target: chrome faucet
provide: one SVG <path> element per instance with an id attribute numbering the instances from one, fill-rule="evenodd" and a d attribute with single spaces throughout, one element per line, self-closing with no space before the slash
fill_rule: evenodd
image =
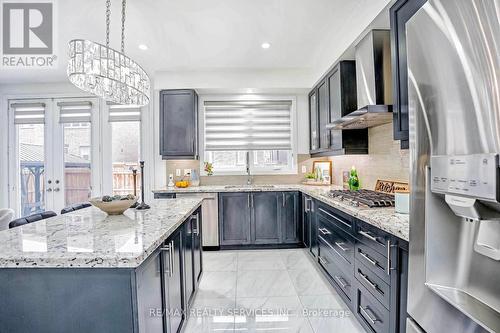
<path id="1" fill-rule="evenodd" d="M 247 185 L 252 185 L 252 177 L 250 173 L 250 163 L 249 158 L 250 153 L 248 151 L 246 154 L 246 170 L 248 178 L 247 179 Z"/>

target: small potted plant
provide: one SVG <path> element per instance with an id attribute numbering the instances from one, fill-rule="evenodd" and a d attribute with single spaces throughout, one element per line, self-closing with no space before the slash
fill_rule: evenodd
<path id="1" fill-rule="evenodd" d="M 306 181 L 307 183 L 311 183 L 315 182 L 316 178 L 316 174 L 314 173 L 308 173 L 305 175 Z"/>
<path id="2" fill-rule="evenodd" d="M 209 162 L 204 162 L 204 170 L 207 174 L 208 176 L 212 176 L 213 174 L 213 164 Z"/>

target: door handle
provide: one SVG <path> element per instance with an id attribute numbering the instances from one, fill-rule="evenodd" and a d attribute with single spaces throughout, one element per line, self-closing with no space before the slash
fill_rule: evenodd
<path id="1" fill-rule="evenodd" d="M 373 315 L 372 317 L 369 313 L 369 312 L 373 312 L 367 307 L 363 308 L 362 306 L 359 306 L 360 311 L 365 315 L 372 324 L 374 324 L 380 320 Z"/>
<path id="2" fill-rule="evenodd" d="M 167 273 L 167 276 L 171 277 L 172 275 L 172 269 L 171 248 L 171 243 L 164 247 L 161 247 L 160 250 L 162 252 L 168 252 L 168 265 L 169 263 L 168 271 L 164 273 Z"/>
<path id="3" fill-rule="evenodd" d="M 344 289 L 349 285 L 342 279 L 342 278 L 338 276 L 334 276 L 335 280 L 339 283 L 343 290 Z"/>
<path id="4" fill-rule="evenodd" d="M 282 193 L 282 207 L 285 207 L 285 195 L 286 194 Z"/>
<path id="5" fill-rule="evenodd" d="M 378 262 L 370 257 L 366 254 L 364 253 L 360 250 L 359 249 L 359 254 L 364 258 L 370 263 L 374 266 L 378 266 Z"/>
<path id="6" fill-rule="evenodd" d="M 250 193 L 248 193 L 247 196 L 247 205 L 249 209 L 250 207 Z"/>
<path id="7" fill-rule="evenodd" d="M 54 192 L 59 192 L 60 190 L 59 186 L 58 188 L 57 186 L 55 189 L 54 187 Z"/>
<path id="8" fill-rule="evenodd" d="M 196 214 L 191 216 L 191 219 L 196 221 L 195 228 L 191 230 L 194 235 L 198 235 L 199 233 L 199 229 L 198 231 L 199 225 L 199 219 L 198 214 Z"/>
<path id="9" fill-rule="evenodd" d="M 251 206 L 253 209 L 254 205 L 254 196 L 252 192 L 251 194 Z"/>
<path id="10" fill-rule="evenodd" d="M 175 266 L 175 257 L 173 251 L 174 253 L 174 246 L 175 244 L 173 240 L 172 240 L 170 244 L 170 248 L 169 255 L 171 262 L 170 277 L 173 277 Z"/>
<path id="11" fill-rule="evenodd" d="M 52 192 L 52 188 L 47 188 L 46 191 L 48 192 Z"/>
<path id="12" fill-rule="evenodd" d="M 370 233 L 366 231 L 360 230 L 358 233 L 371 240 L 375 242 L 384 246 L 386 245 L 382 243 L 377 239 L 377 238 Z"/>
<path id="13" fill-rule="evenodd" d="M 366 276 L 368 275 L 363 274 L 361 270 L 358 269 L 358 272 L 363 280 L 373 289 L 378 292 L 379 290 L 378 286 L 376 284 L 369 280 L 370 279 Z"/>
<path id="14" fill-rule="evenodd" d="M 324 228 L 318 228 L 318 229 L 322 234 L 326 235 L 330 235 L 331 233 L 328 229 Z"/>
<path id="15" fill-rule="evenodd" d="M 341 245 L 345 245 L 344 244 L 343 242 L 335 242 L 335 245 L 340 248 L 343 252 L 345 252 L 349 251 L 349 248 L 346 248 Z"/>
<path id="16" fill-rule="evenodd" d="M 327 263 L 327 262 L 323 257 L 319 256 L 318 255 L 318 260 L 319 260 L 321 264 L 326 265 Z"/>

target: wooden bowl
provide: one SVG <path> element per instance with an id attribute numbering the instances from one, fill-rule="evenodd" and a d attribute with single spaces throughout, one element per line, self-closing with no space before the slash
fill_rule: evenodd
<path id="1" fill-rule="evenodd" d="M 95 197 L 97 198 L 92 198 L 88 201 L 93 205 L 109 215 L 118 215 L 122 214 L 136 202 L 137 202 L 138 198 L 131 200 L 114 200 L 110 202 L 105 202 L 101 200 L 101 197 Z"/>

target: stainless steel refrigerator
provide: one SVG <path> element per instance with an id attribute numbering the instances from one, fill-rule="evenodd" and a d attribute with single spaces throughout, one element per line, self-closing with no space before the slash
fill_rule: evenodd
<path id="1" fill-rule="evenodd" d="M 500 332 L 500 188 L 499 184 L 500 122 L 500 0 L 429 0 L 406 24 L 407 44 L 410 133 L 411 185 L 409 283 L 407 332 L 447 333 Z"/>

